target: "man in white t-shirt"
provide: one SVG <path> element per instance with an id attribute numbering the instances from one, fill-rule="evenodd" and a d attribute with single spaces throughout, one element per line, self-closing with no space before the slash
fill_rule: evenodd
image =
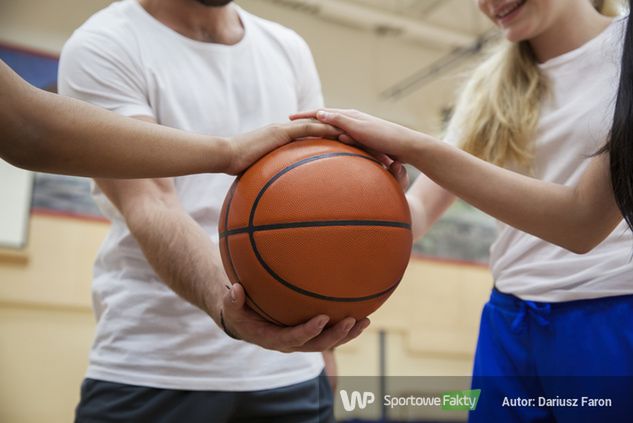
<path id="1" fill-rule="evenodd" d="M 323 372 L 323 358 L 319 353 L 356 337 L 369 322 L 347 319 L 326 330 L 327 316 L 318 316 L 298 327 L 281 328 L 268 323 L 244 306 L 244 291 L 238 284 L 232 288 L 220 264 L 217 245 L 217 223 L 220 207 L 234 177 L 215 174 L 151 180 L 96 180 L 95 197 L 104 214 L 112 221 L 112 228 L 100 250 L 94 266 L 93 303 L 97 320 L 97 330 L 77 412 L 77 421 L 172 421 L 176 422 L 273 421 L 329 421 L 333 419 L 331 391 Z M 252 15 L 226 0 L 123 0 L 95 14 L 74 33 L 65 46 L 60 59 L 59 91 L 127 116 L 195 132 L 224 136 L 243 133 L 276 122 L 286 121 L 289 113 L 322 106 L 319 78 L 307 45 L 295 32 Z M 249 343 L 228 337 L 224 331 Z"/>

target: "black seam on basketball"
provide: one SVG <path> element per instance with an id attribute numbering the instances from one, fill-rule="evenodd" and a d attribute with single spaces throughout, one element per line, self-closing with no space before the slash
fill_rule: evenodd
<path id="1" fill-rule="evenodd" d="M 315 227 L 339 227 L 344 226 L 367 227 L 391 227 L 411 230 L 411 224 L 402 222 L 371 220 L 335 220 L 331 221 L 315 221 L 295 222 L 261 225 L 250 227 L 244 227 L 230 230 L 226 230 L 220 233 L 220 238 L 227 237 L 233 235 L 254 232 L 275 230 L 284 229 Z"/>
<path id="2" fill-rule="evenodd" d="M 281 170 L 270 179 L 259 192 L 252 206 L 249 218 L 249 237 L 252 249 L 256 257 L 262 266 L 272 277 L 283 285 L 303 295 L 323 300 L 337 302 L 361 302 L 377 298 L 384 295 L 397 287 L 400 282 L 400 280 L 388 288 L 380 292 L 361 297 L 337 297 L 324 295 L 303 289 L 288 282 L 275 273 L 265 261 L 258 250 L 254 237 L 255 231 L 251 230 L 254 228 L 254 218 L 257 207 L 266 190 L 277 180 L 286 173 L 302 165 L 315 161 L 328 158 L 344 156 L 358 157 L 375 162 L 382 166 L 378 161 L 371 157 L 366 156 L 354 153 L 327 153 L 304 159 L 289 166 Z"/>
<path id="3" fill-rule="evenodd" d="M 323 300 L 335 302 L 359 302 L 366 301 L 380 297 L 396 288 L 400 281 L 394 284 L 383 291 L 366 296 L 358 297 L 337 297 L 324 295 L 298 287 L 288 282 L 274 272 L 263 259 L 254 243 L 252 247 L 255 254 L 263 268 L 276 280 L 286 287 L 291 289 L 300 294 Z"/>
<path id="4" fill-rule="evenodd" d="M 345 156 L 350 157 L 357 157 L 372 161 L 382 166 L 378 161 L 373 158 L 355 153 L 345 153 L 342 152 L 338 153 L 327 153 L 307 158 L 288 166 L 280 171 L 271 178 L 268 181 L 260 190 L 252 206 L 249 218 L 249 227 L 254 227 L 254 217 L 258 204 L 262 197 L 269 187 L 283 175 L 296 168 L 305 164 L 319 160 L 328 158 Z"/>
<path id="5" fill-rule="evenodd" d="M 231 187 L 229 193 L 230 196 L 228 200 L 227 207 L 225 215 L 225 226 L 224 224 L 225 229 L 228 228 L 228 222 L 230 209 L 234 195 L 238 183 L 240 178 L 238 177 L 234 182 Z M 241 282 L 233 262 L 230 250 L 230 247 L 227 236 L 224 241 L 225 241 L 225 247 L 227 254 L 227 258 L 228 260 L 234 275 L 238 282 Z M 222 239 L 222 236 L 219 237 Z"/>
<path id="6" fill-rule="evenodd" d="M 262 309 L 262 307 L 258 305 L 248 293 L 245 287 L 242 284 L 246 298 L 253 304 L 260 314 L 264 317 L 277 324 L 283 326 L 288 326 L 275 319 Z M 225 228 L 228 227 L 228 220 L 230 208 L 233 198 L 236 187 L 239 180 L 239 176 L 230 189 L 226 212 L 225 221 Z M 227 236 L 224 241 L 228 260 L 234 275 L 237 280 L 237 282 L 241 284 L 241 282 L 234 265 L 230 251 L 230 247 Z"/>
<path id="7" fill-rule="evenodd" d="M 283 285 L 303 295 L 323 300 L 335 302 L 361 302 L 371 300 L 382 296 L 395 289 L 400 282 L 400 280 L 383 291 L 366 296 L 358 297 L 339 297 L 329 296 L 306 290 L 290 283 L 286 281 L 274 272 L 263 259 L 260 254 L 255 245 L 253 245 L 253 250 L 261 265 L 272 277 Z"/>

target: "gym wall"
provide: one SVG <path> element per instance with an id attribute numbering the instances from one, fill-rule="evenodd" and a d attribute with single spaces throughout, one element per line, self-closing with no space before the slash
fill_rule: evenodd
<path id="1" fill-rule="evenodd" d="M 26 249 L 0 250 L 0 422 L 67 422 L 72 420 L 94 330 L 94 322 L 90 302 L 91 267 L 96 252 L 108 229 L 108 223 L 99 220 L 39 212 L 30 217 Z M 362 337 L 338 350 L 339 373 L 343 376 L 378 376 L 381 372 L 381 359 L 387 376 L 466 376 L 470 374 L 480 311 L 492 284 L 489 272 L 480 264 L 417 257 L 413 259 L 401 285 L 384 307 L 372 316 L 372 324 Z M 327 105 L 358 108 L 427 132 L 439 133 L 442 126 L 441 110 L 449 105 L 457 86 L 457 75 L 465 69 L 465 63 L 398 103 L 381 99 L 379 93 L 394 82 L 406 77 L 411 71 L 432 63 L 446 51 L 319 20 L 269 1 L 239 0 L 238 4 L 258 15 L 275 20 L 296 30 L 310 45 L 320 72 Z M 69 34 L 91 14 L 110 3 L 104 0 L 62 0 L 55 2 L 32 0 L 3 0 L 0 4 L 0 43 L 57 55 Z M 341 419 L 361 418 L 375 420 L 381 416 L 341 410 L 339 398 L 336 412 Z M 440 415 L 417 415 L 419 420 L 459 420 L 465 417 Z"/>

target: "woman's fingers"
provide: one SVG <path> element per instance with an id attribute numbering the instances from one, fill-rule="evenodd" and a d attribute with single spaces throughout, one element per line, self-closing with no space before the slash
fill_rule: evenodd
<path id="1" fill-rule="evenodd" d="M 308 111 L 303 111 L 299 112 L 289 115 L 289 119 L 292 120 L 302 119 L 309 118 L 317 118 L 317 112 L 322 111 L 336 113 L 343 113 L 347 112 L 343 109 L 329 108 L 319 108 L 321 109 L 316 109 Z"/>
<path id="2" fill-rule="evenodd" d="M 316 114 L 316 118 L 320 121 L 331 125 L 341 129 L 349 135 L 352 136 L 357 133 L 362 122 L 344 113 L 332 111 L 319 110 Z"/>

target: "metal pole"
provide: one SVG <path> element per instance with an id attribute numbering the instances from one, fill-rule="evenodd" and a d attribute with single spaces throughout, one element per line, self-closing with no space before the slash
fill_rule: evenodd
<path id="1" fill-rule="evenodd" d="M 380 394 L 378 399 L 382 405 L 381 408 L 381 422 L 388 422 L 388 410 L 383 400 L 386 394 L 386 332 L 383 328 L 379 332 L 379 378 L 380 386 L 379 388 Z"/>

